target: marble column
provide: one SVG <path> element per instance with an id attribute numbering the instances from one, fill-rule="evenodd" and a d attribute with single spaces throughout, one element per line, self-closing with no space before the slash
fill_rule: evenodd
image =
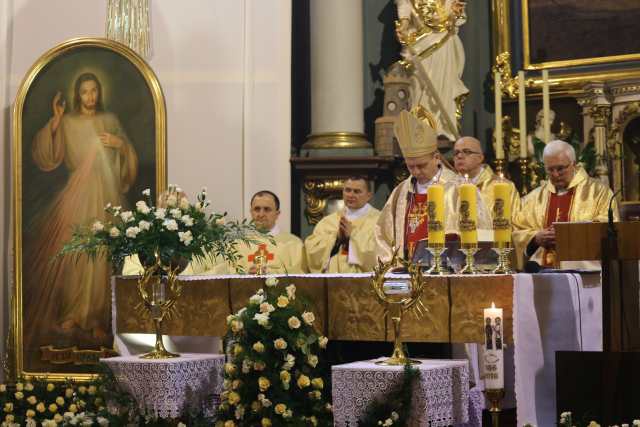
<path id="1" fill-rule="evenodd" d="M 311 96 L 311 132 L 303 149 L 371 149 L 364 133 L 363 88 L 363 31 L 362 0 L 310 0 Z"/>

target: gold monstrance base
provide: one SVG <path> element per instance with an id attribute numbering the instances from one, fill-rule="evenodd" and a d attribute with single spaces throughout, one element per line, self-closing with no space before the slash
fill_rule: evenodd
<path id="1" fill-rule="evenodd" d="M 161 332 L 161 324 L 162 320 L 154 319 L 154 323 L 156 334 L 156 340 L 154 350 L 148 353 L 139 356 L 139 358 L 144 359 L 162 359 L 175 358 L 180 357 L 180 355 L 167 351 L 163 344 L 163 338 Z"/>
<path id="2" fill-rule="evenodd" d="M 402 320 L 403 311 L 400 311 L 399 316 L 394 316 L 391 318 L 393 322 L 394 326 L 394 349 L 392 354 L 390 358 L 376 362 L 376 364 L 394 366 L 410 364 L 421 364 L 421 362 L 417 360 L 407 358 L 404 352 L 402 342 L 400 338 L 400 333 L 401 329 L 400 327 Z"/>

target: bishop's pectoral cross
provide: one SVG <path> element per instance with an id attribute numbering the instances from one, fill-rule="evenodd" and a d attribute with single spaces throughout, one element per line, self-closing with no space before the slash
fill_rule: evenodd
<path id="1" fill-rule="evenodd" d="M 267 251 L 267 244 L 259 244 L 257 250 L 252 254 L 248 255 L 248 261 L 255 266 L 255 275 L 262 275 L 267 274 L 267 267 L 268 261 L 272 261 L 274 258 L 274 254 Z"/>
<path id="2" fill-rule="evenodd" d="M 428 214 L 427 203 L 417 203 L 415 207 L 412 209 L 408 215 L 409 228 L 411 233 L 415 233 L 420 224 L 427 220 Z"/>

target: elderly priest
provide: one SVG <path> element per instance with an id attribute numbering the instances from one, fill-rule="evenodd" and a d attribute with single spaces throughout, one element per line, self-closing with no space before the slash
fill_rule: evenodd
<path id="1" fill-rule="evenodd" d="M 340 273 L 355 273 L 372 271 L 376 263 L 376 245 L 374 231 L 380 212 L 368 203 L 372 196 L 371 182 L 364 176 L 354 176 L 346 179 L 343 188 L 343 196 L 344 208 L 339 211 L 325 217 L 316 225 L 313 232 L 305 241 L 305 248 L 309 270 L 313 273 L 319 272 Z"/>
<path id="2" fill-rule="evenodd" d="M 585 170 L 577 164 L 575 150 L 571 145 L 563 141 L 555 140 L 546 145 L 543 152 L 543 160 L 548 181 L 543 181 L 540 186 L 523 198 L 521 211 L 515 216 L 513 237 L 516 250 L 544 268 L 558 267 L 558 263 L 556 258 L 554 222 L 607 222 L 609 205 L 612 200 L 614 218 L 618 220 L 617 206 L 611 190 L 599 181 L 588 176 Z M 593 262 L 581 266 L 594 267 Z"/>

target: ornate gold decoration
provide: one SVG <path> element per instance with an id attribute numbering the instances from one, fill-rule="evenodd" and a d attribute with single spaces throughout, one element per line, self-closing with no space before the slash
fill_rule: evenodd
<path id="1" fill-rule="evenodd" d="M 521 180 L 521 193 L 523 196 L 527 194 L 530 188 L 528 185 L 528 178 L 530 178 L 529 173 L 529 160 L 526 158 L 520 158 L 519 161 Z"/>
<path id="2" fill-rule="evenodd" d="M 146 83 L 153 98 L 155 123 L 156 185 L 158 194 L 166 189 L 166 120 L 165 101 L 159 81 L 147 63 L 132 50 L 120 43 L 100 38 L 75 38 L 66 41 L 45 52 L 31 67 L 25 75 L 18 89 L 13 109 L 13 158 L 14 246 L 14 277 L 12 288 L 10 337 L 11 343 L 8 347 L 8 356 L 11 360 L 7 365 L 11 370 L 10 378 L 39 375 L 43 373 L 24 371 L 22 307 L 23 301 L 22 236 L 23 226 L 22 203 L 23 189 L 22 176 L 23 130 L 22 125 L 24 104 L 30 89 L 41 72 L 53 61 L 78 49 L 87 48 L 99 48 L 114 52 L 124 57 L 138 70 Z M 46 376 L 52 380 L 65 380 L 70 379 L 85 381 L 95 378 L 95 375 L 79 373 L 59 373 L 49 372 Z"/>
<path id="3" fill-rule="evenodd" d="M 506 160 L 504 159 L 495 159 L 494 162 L 494 166 L 496 174 L 500 175 L 501 174 L 506 174 Z"/>
<path id="4" fill-rule="evenodd" d="M 450 32 L 455 28 L 455 22 L 459 19 L 464 17 L 464 6 L 453 8 L 452 13 L 447 13 L 445 6 L 438 0 L 412 0 L 413 9 L 417 12 L 417 17 L 422 24 L 421 28 L 417 32 L 405 33 L 402 29 L 403 23 L 403 19 L 395 21 L 396 36 L 399 42 L 404 46 L 409 46 L 414 44 L 427 35 L 435 33 Z"/>
<path id="5" fill-rule="evenodd" d="M 367 140 L 366 135 L 362 133 L 348 132 L 328 132 L 324 133 L 318 133 L 309 135 L 302 149 L 342 149 L 367 148 L 371 148 L 371 144 Z"/>
<path id="6" fill-rule="evenodd" d="M 98 350 L 86 350 L 80 349 L 76 346 L 65 348 L 56 348 L 53 345 L 41 346 L 41 360 L 49 362 L 52 364 L 60 365 L 64 364 L 85 365 L 98 365 L 101 358 L 113 357 L 119 355 L 112 349 L 102 347 Z"/>
<path id="7" fill-rule="evenodd" d="M 179 355 L 168 352 L 163 345 L 162 336 L 162 323 L 165 318 L 169 319 L 176 313 L 176 309 L 175 305 L 182 293 L 182 284 L 178 277 L 180 266 L 175 267 L 162 265 L 159 255 L 156 253 L 155 262 L 152 266 L 145 266 L 143 275 L 138 280 L 138 292 L 142 301 L 136 308 L 141 314 L 146 312 L 153 319 L 156 338 L 154 350 L 139 357 L 145 359 L 163 359 L 179 357 Z"/>
<path id="8" fill-rule="evenodd" d="M 411 109 L 411 113 L 416 117 L 421 120 L 427 123 L 432 129 L 436 129 L 437 125 L 436 121 L 433 115 L 422 105 L 418 104 L 413 108 Z"/>
<path id="9" fill-rule="evenodd" d="M 379 303 L 384 307 L 385 315 L 390 314 L 394 329 L 394 349 L 390 358 L 378 363 L 388 365 L 400 365 L 421 363 L 407 358 L 404 352 L 401 337 L 401 324 L 404 313 L 411 310 L 420 318 L 426 308 L 420 300 L 425 284 L 425 279 L 420 270 L 420 266 L 398 258 L 398 250 L 396 249 L 391 260 L 386 263 L 379 261 L 374 270 L 374 274 L 371 285 Z M 408 270 L 410 277 L 408 282 L 402 282 L 398 289 L 391 288 L 391 281 L 384 276 L 399 263 Z"/>
<path id="10" fill-rule="evenodd" d="M 513 270 L 511 264 L 511 252 L 514 250 L 510 242 L 508 243 L 501 242 L 494 248 L 498 255 L 498 263 L 494 270 L 493 269 L 493 274 L 513 274 Z M 511 227 L 510 222 L 507 226 Z"/>
<path id="11" fill-rule="evenodd" d="M 304 182 L 303 187 L 305 203 L 305 216 L 310 225 L 317 224 L 324 215 L 327 201 L 332 196 L 337 198 L 341 196 L 344 185 L 344 179 L 329 178 L 324 180 L 309 180 Z"/>
<path id="12" fill-rule="evenodd" d="M 510 98 L 517 98 L 519 91 L 519 84 L 517 78 L 512 78 L 512 73 L 510 59 L 510 52 L 503 52 L 496 56 L 496 64 L 492 68 L 492 73 L 500 72 L 501 76 L 501 88 L 504 95 Z"/>
<path id="13" fill-rule="evenodd" d="M 135 51 L 145 59 L 149 59 L 151 51 L 149 8 L 148 0 L 108 0 L 106 30 L 106 37 L 112 40 L 122 43 Z"/>
<path id="14" fill-rule="evenodd" d="M 459 273 L 460 274 L 468 275 L 471 274 L 477 274 L 478 272 L 475 265 L 475 261 L 474 257 L 476 252 L 478 251 L 478 247 L 476 242 L 476 244 L 462 244 L 462 250 L 465 255 L 465 265 Z"/>

